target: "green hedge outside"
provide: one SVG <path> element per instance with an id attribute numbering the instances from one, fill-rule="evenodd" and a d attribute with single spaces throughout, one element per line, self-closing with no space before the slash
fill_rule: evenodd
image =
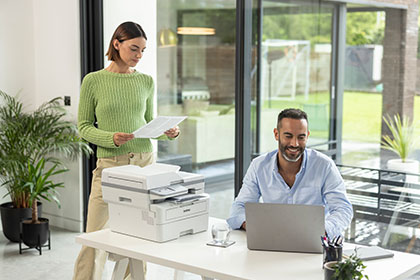
<path id="1" fill-rule="evenodd" d="M 356 92 L 344 91 L 343 112 L 343 140 L 348 140 L 364 142 L 374 142 L 378 143 L 380 140 L 382 105 L 382 94 L 378 93 Z M 287 100 L 272 100 L 271 103 L 264 101 L 263 110 L 268 108 L 280 110 L 291 107 L 303 109 L 304 104 L 326 104 L 326 113 L 329 117 L 329 93 L 324 92 L 322 93 L 313 93 L 306 99 L 301 95 L 297 96 L 293 101 Z M 420 96 L 415 96 L 414 107 L 414 121 L 416 125 L 416 135 L 420 136 Z M 311 131 L 312 137 L 326 137 L 327 131 Z M 311 120 L 310 115 L 308 120 Z"/>

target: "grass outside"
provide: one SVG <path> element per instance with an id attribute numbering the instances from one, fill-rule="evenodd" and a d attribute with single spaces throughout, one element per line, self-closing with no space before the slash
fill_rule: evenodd
<path id="1" fill-rule="evenodd" d="M 381 132 L 382 95 L 378 93 L 348 92 L 344 92 L 343 109 L 343 140 L 348 140 L 364 142 L 380 142 Z"/>
<path id="2" fill-rule="evenodd" d="M 382 95 L 379 93 L 353 92 L 344 91 L 343 110 L 343 140 L 349 140 L 354 141 L 379 143 L 380 139 L 382 106 Z M 283 109 L 293 107 L 305 110 L 309 105 L 320 105 L 318 108 L 323 112 L 311 110 L 312 112 L 307 111 L 309 119 L 309 125 L 311 132 L 311 136 L 325 138 L 328 133 L 326 130 L 315 130 L 310 126 L 318 123 L 318 128 L 321 128 L 320 123 L 324 122 L 326 117 L 328 121 L 329 111 L 329 94 L 328 92 L 310 94 L 306 100 L 302 95 L 296 96 L 294 101 L 284 100 L 272 100 L 270 106 L 268 101 L 265 101 L 263 110 L 269 108 L 279 110 L 279 112 Z M 420 136 L 420 96 L 415 96 L 414 105 L 414 122 L 416 126 L 416 130 L 415 135 Z"/>

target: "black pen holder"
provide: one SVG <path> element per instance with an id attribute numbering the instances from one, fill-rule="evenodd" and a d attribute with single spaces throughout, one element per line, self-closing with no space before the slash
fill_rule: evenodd
<path id="1" fill-rule="evenodd" d="M 328 247 L 323 249 L 323 265 L 327 262 L 336 261 L 341 262 L 342 258 L 342 246 L 330 246 Z"/>

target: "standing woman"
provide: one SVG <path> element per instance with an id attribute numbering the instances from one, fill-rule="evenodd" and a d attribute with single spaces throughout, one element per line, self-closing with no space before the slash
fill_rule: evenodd
<path id="1" fill-rule="evenodd" d="M 118 26 L 111 39 L 107 55 L 111 63 L 107 68 L 87 74 L 82 82 L 78 114 L 78 128 L 81 136 L 89 142 L 97 145 L 97 166 L 93 173 L 91 192 L 89 199 L 87 225 L 86 232 L 93 232 L 105 228 L 108 220 L 108 205 L 102 200 L 101 178 L 102 170 L 105 168 L 130 164 L 138 165 L 142 167 L 154 163 L 151 139 L 141 138 L 134 138 L 132 132 L 149 122 L 153 119 L 154 82 L 152 78 L 133 69 L 142 57 L 146 47 L 147 37 L 141 26 L 133 22 L 126 22 Z M 83 246 L 76 261 L 73 279 L 80 280 L 101 279 L 104 264 L 106 260 L 106 252 Z M 159 139 L 171 139 L 179 136 L 179 128 L 176 127 L 167 131 Z M 94 125 L 96 115 L 97 127 Z"/>

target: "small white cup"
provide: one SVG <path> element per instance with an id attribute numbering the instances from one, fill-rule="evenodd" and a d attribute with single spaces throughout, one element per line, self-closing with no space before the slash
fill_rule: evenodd
<path id="1" fill-rule="evenodd" d="M 230 241 L 229 240 L 231 229 L 228 224 L 224 223 L 217 223 L 212 226 L 212 234 L 213 242 L 216 244 L 225 244 Z"/>

